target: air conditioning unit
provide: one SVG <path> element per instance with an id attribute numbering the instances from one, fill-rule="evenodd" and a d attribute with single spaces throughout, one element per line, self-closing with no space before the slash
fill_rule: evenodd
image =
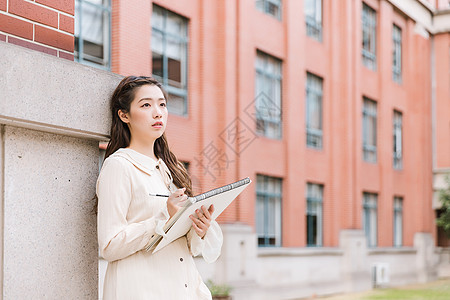
<path id="1" fill-rule="evenodd" d="M 372 275 L 373 287 L 376 288 L 386 286 L 389 282 L 389 264 L 387 263 L 374 263 L 372 266 Z"/>

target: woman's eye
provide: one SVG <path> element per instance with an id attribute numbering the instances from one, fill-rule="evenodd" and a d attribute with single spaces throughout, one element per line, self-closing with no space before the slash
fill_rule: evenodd
<path id="1" fill-rule="evenodd" d="M 160 105 L 164 107 L 166 107 L 166 103 L 161 103 Z"/>
<path id="2" fill-rule="evenodd" d="M 150 107 L 150 104 L 148 103 L 146 103 L 141 106 L 143 107 Z"/>

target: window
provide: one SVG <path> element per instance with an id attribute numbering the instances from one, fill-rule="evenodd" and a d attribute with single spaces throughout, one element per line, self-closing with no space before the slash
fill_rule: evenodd
<path id="1" fill-rule="evenodd" d="M 110 69 L 111 35 L 111 7 L 110 0 L 75 0 L 75 26 L 74 30 L 75 42 L 74 52 L 75 60 L 84 64 L 108 70 Z"/>
<path id="2" fill-rule="evenodd" d="M 306 218 L 307 240 L 307 246 L 322 246 L 322 242 L 323 238 L 322 235 L 323 231 L 322 227 L 323 219 L 323 185 L 317 184 L 307 183 L 307 201 Z"/>
<path id="3" fill-rule="evenodd" d="M 322 0 L 305 0 L 304 5 L 306 25 L 307 35 L 317 40 L 318 41 L 322 41 Z"/>
<path id="4" fill-rule="evenodd" d="M 256 188 L 257 192 L 256 217 L 256 227 L 258 239 L 258 246 L 281 246 L 281 210 L 282 188 L 282 179 L 261 175 L 257 175 L 257 184 Z"/>
<path id="5" fill-rule="evenodd" d="M 394 247 L 401 247 L 402 245 L 403 231 L 403 216 L 402 218 L 403 212 L 402 214 L 403 208 L 403 198 L 401 197 L 394 197 L 394 228 L 393 226 L 394 233 L 393 238 L 394 236 Z"/>
<path id="6" fill-rule="evenodd" d="M 307 73 L 306 94 L 306 116 L 307 146 L 311 148 L 322 149 L 322 137 L 323 133 L 322 128 L 322 107 L 323 85 L 323 79 L 310 73 Z"/>
<path id="7" fill-rule="evenodd" d="M 363 2 L 362 19 L 362 56 L 363 64 L 368 68 L 372 70 L 376 70 L 376 12 L 370 7 Z"/>
<path id="8" fill-rule="evenodd" d="M 394 169 L 402 169 L 403 165 L 402 154 L 402 135 L 403 137 L 402 130 L 402 113 L 397 111 L 394 111 L 393 128 L 393 165 Z"/>
<path id="9" fill-rule="evenodd" d="M 162 83 L 169 94 L 168 109 L 170 113 L 181 115 L 187 115 L 187 69 L 188 47 L 188 20 L 165 9 L 155 5 L 154 4 L 152 16 L 152 35 L 151 39 L 152 51 L 152 69 L 153 77 Z"/>
<path id="10" fill-rule="evenodd" d="M 393 64 L 392 68 L 393 74 L 393 80 L 398 83 L 401 84 L 402 80 L 402 33 L 401 28 L 395 25 L 393 25 Z"/>
<path id="11" fill-rule="evenodd" d="M 257 9 L 276 18 L 276 19 L 281 20 L 281 0 L 256 0 L 256 5 Z"/>
<path id="12" fill-rule="evenodd" d="M 273 57 L 258 51 L 256 61 L 255 104 L 257 133 L 273 139 L 281 139 L 282 134 L 281 121 L 281 81 L 282 77 L 281 72 L 281 61 Z"/>
<path id="13" fill-rule="evenodd" d="M 368 247 L 377 247 L 377 194 L 372 193 L 368 193 L 364 192 L 363 195 L 363 229 L 365 233 L 368 245 Z"/>
<path id="14" fill-rule="evenodd" d="M 376 102 L 364 97 L 363 110 L 363 159 L 368 162 L 376 163 L 377 159 L 377 106 Z"/>

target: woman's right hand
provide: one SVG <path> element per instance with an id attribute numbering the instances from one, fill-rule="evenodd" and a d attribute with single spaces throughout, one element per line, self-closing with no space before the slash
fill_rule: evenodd
<path id="1" fill-rule="evenodd" d="M 170 218 L 171 217 L 176 213 L 181 206 L 188 198 L 188 196 L 184 194 L 186 188 L 181 188 L 183 189 L 178 189 L 168 197 L 167 202 L 167 207 Z"/>

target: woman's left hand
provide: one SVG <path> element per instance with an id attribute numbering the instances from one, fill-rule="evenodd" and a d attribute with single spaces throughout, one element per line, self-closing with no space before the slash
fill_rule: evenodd
<path id="1" fill-rule="evenodd" d="M 196 214 L 197 216 L 193 215 L 189 215 L 192 221 L 192 225 L 197 234 L 200 238 L 204 238 L 212 220 L 211 216 L 214 211 L 214 206 L 212 205 L 207 209 L 203 206 L 201 206 L 201 210 L 197 209 Z"/>

